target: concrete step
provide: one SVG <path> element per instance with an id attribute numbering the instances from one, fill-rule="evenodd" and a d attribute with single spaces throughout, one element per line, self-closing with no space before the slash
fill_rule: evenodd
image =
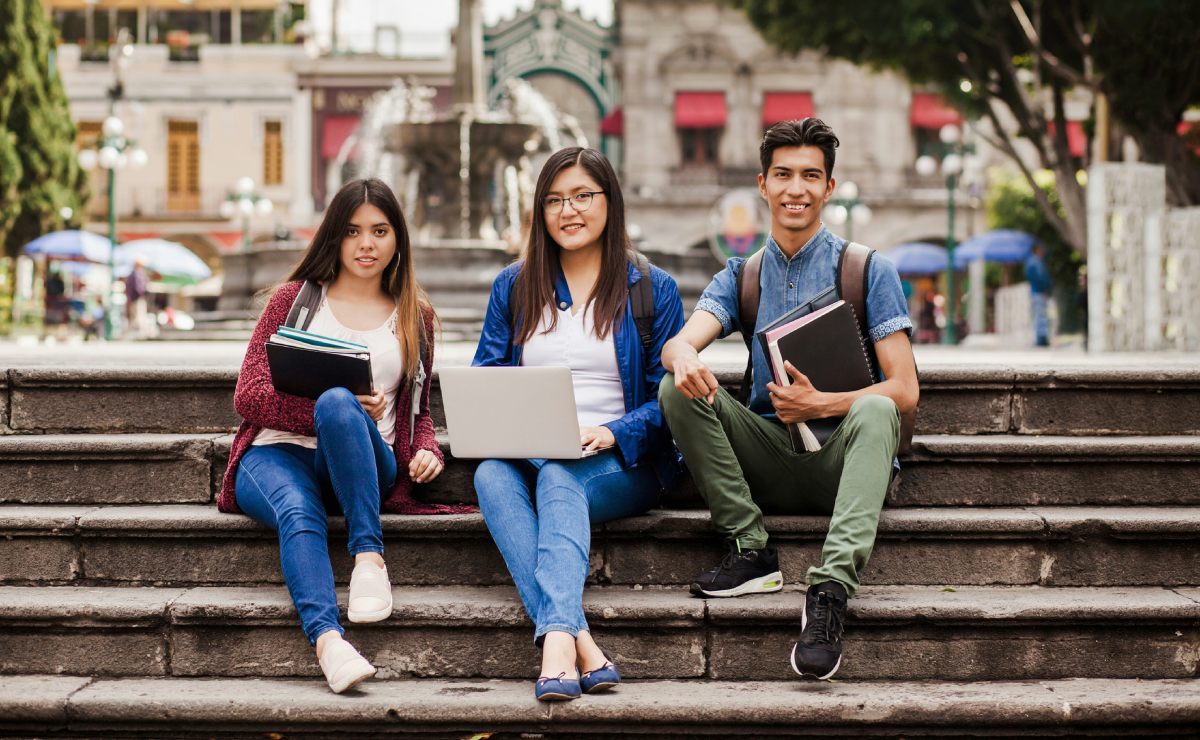
<path id="1" fill-rule="evenodd" d="M 1200 507 L 942 507 L 883 510 L 875 552 L 863 577 L 868 584 L 1100 586 L 1137 585 L 1171 586 L 1200 585 Z M 44 506 L 0 505 L 0 583 L 41 584 L 157 584 L 164 585 L 281 583 L 276 535 L 247 517 L 219 513 L 210 505 L 108 506 Z M 721 557 L 720 546 L 705 510 L 659 510 L 593 528 L 591 576 L 598 583 L 682 586 Z M 495 585 L 511 583 L 480 514 L 444 516 L 383 516 L 390 575 L 395 583 L 413 585 Z M 766 521 L 788 582 L 800 582 L 808 566 L 818 561 L 828 521 L 826 517 L 768 516 Z M 347 578 L 351 568 L 344 546 L 344 521 L 331 518 L 331 551 L 339 578 Z"/>
<path id="2" fill-rule="evenodd" d="M 142 733 L 160 737 L 301 736 L 375 737 L 393 735 L 452 738 L 553 738 L 635 736 L 646 738 L 714 737 L 785 737 L 956 735 L 1045 735 L 1193 736 L 1200 731 L 1200 680 L 1153 681 L 1096 679 L 981 682 L 924 681 L 803 683 L 704 681 L 635 681 L 612 692 L 552 706 L 535 701 L 529 680 L 418 680 L 368 681 L 351 694 L 333 695 L 320 680 L 274 679 L 100 678 L 30 675 L 0 677 L 0 731 L 47 736 Z"/>
<path id="3" fill-rule="evenodd" d="M 922 396 L 917 432 L 924 434 L 1130 435 L 1200 434 L 1200 369 L 1167 364 L 1138 367 L 1067 367 L 1050 370 L 932 363 L 922 368 Z M 0 433 L 107 432 L 200 432 L 232 430 L 239 421 L 231 406 L 238 368 L 142 367 L 23 367 L 0 370 Z M 741 379 L 741 367 L 719 367 L 718 376 L 726 387 L 735 391 Z M 445 423 L 436 386 L 432 411 L 438 426 Z"/>
<path id="4" fill-rule="evenodd" d="M 850 604 L 839 679 L 988 681 L 1070 678 L 1194 678 L 1200 662 L 1200 589 L 983 587 L 902 587 L 865 587 Z M 162 589 L 158 588 L 0 587 L 0 673 L 108 676 L 273 677 L 320 676 L 318 665 L 300 629 L 289 595 L 284 587 Z M 585 591 L 585 614 L 594 633 L 629 678 L 698 678 L 728 681 L 781 680 L 792 676 L 788 655 L 799 631 L 804 592 L 796 586 L 776 594 L 725 600 L 694 599 L 685 590 L 602 587 Z M 369 625 L 348 625 L 348 638 L 381 670 L 381 678 L 518 678 L 536 675 L 540 655 L 532 643 L 532 628 L 512 587 L 395 587 L 395 610 L 389 620 Z"/>
<path id="5" fill-rule="evenodd" d="M 926 435 L 915 437 L 913 453 L 904 459 L 900 482 L 890 493 L 889 504 L 898 506 L 1131 505 L 1200 505 L 1200 436 L 1108 437 L 996 435 Z M 137 434 L 0 434 L 0 503 L 49 504 L 134 504 L 212 501 L 226 466 L 232 436 L 218 434 L 164 435 Z M 420 494 L 435 502 L 474 503 L 473 478 L 476 461 L 454 459 L 447 453 L 448 468 Z M 686 478 L 663 499 L 666 505 L 683 508 L 703 506 L 691 482 Z M 443 434 L 443 451 L 449 451 Z"/>

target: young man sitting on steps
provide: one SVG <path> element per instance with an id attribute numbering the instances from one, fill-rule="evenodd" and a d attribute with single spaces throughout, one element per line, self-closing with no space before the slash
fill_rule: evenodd
<path id="1" fill-rule="evenodd" d="M 871 552 L 900 437 L 900 415 L 916 408 L 919 384 L 909 338 L 912 326 L 895 266 L 876 254 L 866 263 L 866 325 L 883 381 L 850 393 L 822 393 L 789 364 L 792 385 L 777 386 L 758 340 L 751 342 L 752 388 L 748 409 L 723 390 L 697 354 L 716 339 L 751 325 L 763 326 L 838 282 L 838 264 L 847 243 L 825 230 L 819 215 L 834 191 L 833 167 L 838 139 L 825 122 L 812 118 L 778 123 L 766 132 L 760 147 L 762 169 L 758 186 L 771 211 L 771 235 L 763 249 L 759 273 L 760 301 L 756 317 L 741 317 L 737 283 L 745 259 L 733 258 L 712 280 L 682 331 L 663 346 L 662 363 L 669 370 L 660 387 L 660 403 L 675 440 L 710 511 L 714 527 L 728 540 L 729 551 L 717 566 L 698 575 L 690 589 L 699 596 L 724 597 L 780 590 L 783 581 L 775 549 L 769 548 L 761 510 L 784 514 L 824 514 L 832 516 L 820 564 L 809 568 L 801 636 L 792 651 L 792 666 L 798 674 L 827 680 L 840 667 L 842 630 L 847 600 L 859 587 L 859 575 Z M 818 452 L 794 453 L 784 424 L 832 416 L 845 418 Z"/>

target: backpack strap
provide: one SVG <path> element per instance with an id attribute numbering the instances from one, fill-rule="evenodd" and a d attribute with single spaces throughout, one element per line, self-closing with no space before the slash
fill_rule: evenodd
<path id="1" fill-rule="evenodd" d="M 838 266 L 837 284 L 840 297 L 852 305 L 873 369 L 880 368 L 874 348 L 874 343 L 870 338 L 867 322 L 866 301 L 868 290 L 869 265 L 875 251 L 857 243 L 846 242 Z M 915 429 L 916 409 L 900 416 L 900 438 L 898 454 L 907 454 L 911 449 L 911 440 Z"/>
<path id="2" fill-rule="evenodd" d="M 748 357 L 738 397 L 740 403 L 747 406 L 750 400 L 753 355 L 752 344 L 761 294 L 760 275 L 764 249 L 760 249 L 743 262 L 737 278 L 737 296 L 741 331 L 748 350 Z"/>
<path id="3" fill-rule="evenodd" d="M 423 390 L 427 377 L 424 365 L 424 359 L 428 350 L 428 343 L 424 323 L 424 315 L 421 314 L 418 322 L 419 334 L 419 344 L 418 365 L 413 377 L 410 404 L 409 443 L 410 450 L 414 439 L 416 418 L 419 414 Z"/>
<path id="4" fill-rule="evenodd" d="M 306 280 L 293 302 L 283 326 L 305 330 L 309 326 L 321 300 L 322 288 L 316 281 Z"/>
<path id="5" fill-rule="evenodd" d="M 633 316 L 641 342 L 643 353 L 648 353 L 652 347 L 655 312 L 653 289 L 649 260 L 641 253 L 631 251 L 630 255 L 641 276 L 629 289 L 629 294 Z"/>
<path id="6" fill-rule="evenodd" d="M 837 268 L 837 281 L 839 296 L 853 307 L 857 320 L 860 333 L 863 337 L 869 337 L 869 330 L 867 324 L 866 299 L 868 284 L 869 264 L 876 251 L 857 243 L 846 241 Z"/>

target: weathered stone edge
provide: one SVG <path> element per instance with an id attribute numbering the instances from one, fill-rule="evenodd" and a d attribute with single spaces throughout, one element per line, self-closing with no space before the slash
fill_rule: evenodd
<path id="1" fill-rule="evenodd" d="M 1020 729 L 1105 726 L 1173 728 L 1185 732 L 1200 727 L 1200 681 L 1183 679 L 1149 681 L 1096 679 L 969 683 L 860 681 L 833 684 L 705 681 L 639 681 L 604 699 L 550 706 L 536 702 L 526 681 L 422 679 L 370 682 L 351 695 L 332 695 L 320 680 L 274 679 L 79 679 L 85 683 L 63 696 L 64 686 L 45 690 L 45 696 L 22 696 L 18 705 L 0 698 L 0 726 L 43 718 L 21 708 L 41 704 L 76 732 L 106 727 L 193 725 L 216 732 L 249 728 L 327 730 L 367 726 L 378 732 L 415 730 L 419 727 L 537 729 L 569 726 L 574 732 L 609 732 L 636 725 L 707 731 L 761 727 L 813 730 L 834 726 L 868 729 L 982 727 Z M 3 689 L 12 681 L 0 676 L 0 697 L 12 695 Z"/>

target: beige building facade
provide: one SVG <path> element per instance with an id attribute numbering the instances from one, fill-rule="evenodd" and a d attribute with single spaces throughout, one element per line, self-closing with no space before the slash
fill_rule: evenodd
<path id="1" fill-rule="evenodd" d="M 757 188 L 758 147 L 764 127 L 782 118 L 816 115 L 831 125 L 841 140 L 833 176 L 840 182 L 853 181 L 871 214 L 870 221 L 853 224 L 853 239 L 881 249 L 913 240 L 944 241 L 947 231 L 947 190 L 941 176 L 921 177 L 914 164 L 925 143 L 936 137 L 936 116 L 929 118 L 933 101 L 895 74 L 873 72 L 811 52 L 787 56 L 768 44 L 741 13 L 719 2 L 685 2 L 681 0 L 616 0 L 618 35 L 618 70 L 623 118 L 622 171 L 633 223 L 638 225 L 648 246 L 669 252 L 705 248 L 713 228 L 709 216 L 720 197 L 731 188 Z M 977 198 L 961 187 L 955 232 L 959 239 L 983 227 Z M 836 233 L 846 235 L 846 225 L 827 224 Z"/>

